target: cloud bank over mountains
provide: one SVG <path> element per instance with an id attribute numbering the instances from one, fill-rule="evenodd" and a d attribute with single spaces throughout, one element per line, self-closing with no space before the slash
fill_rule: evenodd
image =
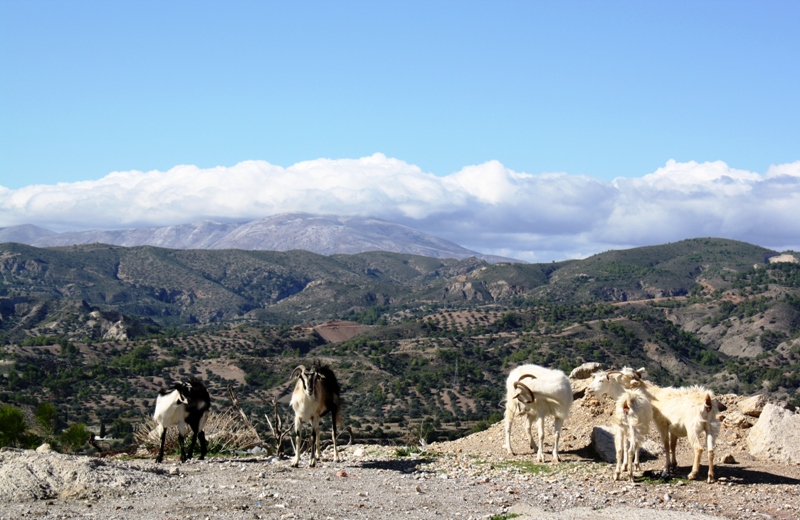
<path id="1" fill-rule="evenodd" d="M 359 159 L 318 159 L 283 168 L 264 161 L 245 161 L 233 166 L 202 169 L 192 165 L 179 165 L 165 172 L 116 171 L 98 180 L 50 185 L 31 185 L 14 191 L 0 186 L 0 227 L 31 224 L 58 231 L 173 225 L 207 219 L 231 222 L 253 220 L 276 214 L 298 212 L 321 214 L 370 216 L 402 224 L 481 252 L 537 262 L 584 256 L 604 251 L 709 236 L 736 239 L 779 250 L 800 248 L 800 162 L 770 166 L 764 174 L 735 169 L 720 161 L 703 163 L 670 161 L 656 171 L 639 178 L 618 178 L 611 182 L 565 173 L 530 174 L 512 171 L 496 161 L 470 166 L 443 178 L 422 171 L 418 166 L 379 154 Z"/>

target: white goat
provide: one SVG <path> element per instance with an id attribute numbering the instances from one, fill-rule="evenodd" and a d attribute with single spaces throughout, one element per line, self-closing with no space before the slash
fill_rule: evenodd
<path id="1" fill-rule="evenodd" d="M 624 367 L 620 370 L 611 370 L 596 372 L 593 376 L 593 381 L 586 389 L 586 393 L 590 395 L 601 396 L 606 395 L 618 402 L 619 400 L 631 386 L 631 382 L 635 379 L 641 379 L 644 374 L 644 368 L 637 372 L 628 367 Z M 629 454 L 630 450 L 627 446 L 623 444 L 623 457 L 622 461 L 623 469 L 629 470 Z M 639 451 L 639 444 L 633 451 L 634 458 L 633 463 L 636 470 L 640 470 Z M 650 406 L 650 420 L 652 420 L 652 409 Z M 615 445 L 619 436 L 615 433 Z M 646 425 L 649 430 L 649 420 Z"/>
<path id="2" fill-rule="evenodd" d="M 298 378 L 290 402 L 295 414 L 294 426 L 295 430 L 295 457 L 291 466 L 298 467 L 301 450 L 300 433 L 304 422 L 311 424 L 311 458 L 309 466 L 314 467 L 316 463 L 316 458 L 321 457 L 319 432 L 321 418 L 330 412 L 332 423 L 332 434 L 334 453 L 334 461 L 339 462 L 337 439 L 337 425 L 341 423 L 340 406 L 340 387 L 334 373 L 329 367 L 315 363 L 309 370 L 301 364 L 293 370 L 291 378 Z"/>
<path id="3" fill-rule="evenodd" d="M 708 483 L 714 482 L 714 451 L 715 441 L 720 429 L 720 422 L 718 418 L 719 408 L 713 391 L 700 386 L 680 388 L 668 387 L 663 388 L 636 377 L 630 380 L 623 378 L 619 380 L 614 379 L 618 384 L 638 388 L 651 404 L 653 412 L 653 419 L 661 437 L 665 453 L 665 466 L 661 476 L 668 477 L 677 464 L 676 455 L 676 446 L 678 437 L 687 437 L 695 452 L 692 470 L 688 476 L 691 481 L 697 478 L 703 450 L 703 443 L 701 437 L 705 434 L 705 443 L 708 450 Z M 640 376 L 644 373 L 644 368 L 635 372 Z"/>
<path id="4" fill-rule="evenodd" d="M 560 432 L 564 422 L 568 417 L 573 399 L 571 386 L 567 377 L 562 371 L 549 369 L 531 364 L 517 367 L 508 376 L 506 385 L 505 436 L 505 447 L 510 457 L 514 455 L 511 445 L 511 427 L 515 415 L 524 415 L 526 422 L 526 428 L 530 447 L 534 448 L 532 429 L 534 418 L 537 422 L 538 432 L 538 441 L 537 462 L 544 462 L 543 448 L 544 436 L 544 417 L 553 416 L 554 421 L 553 462 L 559 462 L 558 447 Z"/>
<path id="5" fill-rule="evenodd" d="M 621 471 L 628 471 L 630 480 L 633 481 L 633 466 L 631 462 L 635 460 L 636 469 L 639 470 L 639 448 L 649 432 L 649 427 L 653 417 L 652 406 L 645 396 L 639 390 L 631 389 L 623 392 L 616 402 L 614 417 L 614 430 L 616 453 L 616 467 L 614 475 L 614 480 L 619 480 Z"/>

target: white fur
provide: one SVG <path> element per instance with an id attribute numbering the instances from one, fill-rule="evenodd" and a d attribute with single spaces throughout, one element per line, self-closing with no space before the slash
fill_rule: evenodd
<path id="1" fill-rule="evenodd" d="M 616 458 L 617 463 L 614 475 L 614 480 L 619 480 L 621 471 L 628 470 L 630 481 L 633 481 L 634 457 L 636 470 L 639 470 L 639 448 L 648 433 L 653 416 L 652 407 L 650 403 L 640 390 L 632 389 L 623 392 L 616 402 L 614 415 Z"/>
<path id="2" fill-rule="evenodd" d="M 511 428 L 513 420 L 516 415 L 523 415 L 526 420 L 526 428 L 531 448 L 535 448 L 532 432 L 533 421 L 537 420 L 538 434 L 538 441 L 537 462 L 544 462 L 543 448 L 544 436 L 544 418 L 550 416 L 554 418 L 553 462 L 558 462 L 558 444 L 561 429 L 569 414 L 572 401 L 572 390 L 567 377 L 562 371 L 549 369 L 531 364 L 520 366 L 511 371 L 506 381 L 505 446 L 510 457 L 514 455 L 511 445 Z M 518 390 L 514 385 L 517 381 L 527 387 L 533 395 L 534 399 L 532 403 L 522 403 L 518 397 Z M 532 375 L 536 378 L 520 378 L 527 374 Z"/>
<path id="3" fill-rule="evenodd" d="M 665 453 L 665 466 L 661 476 L 667 477 L 677 465 L 676 456 L 677 437 L 687 437 L 695 452 L 692 470 L 688 476 L 691 481 L 697 477 L 704 444 L 702 437 L 705 436 L 705 445 L 708 450 L 708 483 L 714 482 L 714 453 L 715 441 L 720 429 L 720 422 L 717 417 L 719 410 L 713 391 L 699 386 L 681 388 L 667 387 L 663 388 L 635 377 L 610 378 L 607 393 L 619 395 L 626 389 L 633 387 L 638 388 L 652 406 L 653 418 L 662 440 Z M 644 373 L 644 368 L 635 372 L 640 375 Z"/>
<path id="4" fill-rule="evenodd" d="M 590 395 L 601 396 L 606 395 L 616 401 L 625 394 L 626 390 L 631 387 L 631 382 L 635 379 L 640 379 L 644 374 L 644 368 L 637 372 L 627 366 L 619 370 L 611 370 L 596 372 L 593 376 L 593 381 L 586 389 L 586 393 Z M 630 446 L 623 445 L 623 452 L 622 465 L 625 469 L 629 467 L 629 462 L 628 458 L 630 451 Z M 639 451 L 638 446 L 633 451 L 635 469 L 640 470 Z M 615 445 L 619 436 L 615 435 Z M 652 410 L 650 416 L 652 420 Z"/>
<path id="5" fill-rule="evenodd" d="M 157 433 L 159 440 L 165 429 L 177 425 L 181 436 L 185 436 L 187 428 L 185 420 L 188 415 L 184 406 L 187 402 L 176 389 L 165 395 L 158 395 L 154 415 L 154 419 L 157 424 Z"/>

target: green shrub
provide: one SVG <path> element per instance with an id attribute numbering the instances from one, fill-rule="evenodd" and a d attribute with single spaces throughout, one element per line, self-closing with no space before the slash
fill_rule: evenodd
<path id="1" fill-rule="evenodd" d="M 85 446 L 91 434 L 84 423 L 76 423 L 71 425 L 59 435 L 59 440 L 66 452 L 75 453 Z"/>
<path id="2" fill-rule="evenodd" d="M 0 446 L 19 446 L 25 441 L 25 432 L 27 428 L 22 411 L 18 408 L 11 405 L 2 405 L 0 408 Z"/>

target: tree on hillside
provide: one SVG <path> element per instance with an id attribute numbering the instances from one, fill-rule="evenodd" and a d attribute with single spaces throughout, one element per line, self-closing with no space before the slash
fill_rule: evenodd
<path id="1" fill-rule="evenodd" d="M 11 405 L 2 405 L 0 408 L 0 447 L 11 446 L 17 447 L 23 443 L 27 426 L 25 422 L 23 414 L 21 410 Z"/>

